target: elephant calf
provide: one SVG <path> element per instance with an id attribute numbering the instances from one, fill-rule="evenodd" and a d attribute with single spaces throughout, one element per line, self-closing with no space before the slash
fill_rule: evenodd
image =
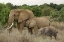
<path id="1" fill-rule="evenodd" d="M 43 27 L 40 29 L 39 30 L 40 34 L 43 34 L 51 37 L 51 39 L 53 35 L 55 38 L 55 40 L 58 32 L 56 28 L 52 26 L 48 26 L 50 27 L 44 27 L 43 29 Z"/>

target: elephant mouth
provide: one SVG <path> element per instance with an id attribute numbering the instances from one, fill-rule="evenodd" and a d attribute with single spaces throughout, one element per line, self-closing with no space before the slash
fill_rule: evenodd
<path id="1" fill-rule="evenodd" d="M 13 20 L 16 22 L 18 22 L 18 20 L 16 19 Z"/>
<path id="2" fill-rule="evenodd" d="M 14 19 L 16 21 L 19 19 Z"/>

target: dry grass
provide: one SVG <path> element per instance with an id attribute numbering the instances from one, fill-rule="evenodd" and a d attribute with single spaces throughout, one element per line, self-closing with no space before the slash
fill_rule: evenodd
<path id="1" fill-rule="evenodd" d="M 64 28 L 64 22 L 58 22 L 55 21 L 51 22 L 51 25 L 61 30 L 63 30 Z"/>
<path id="2" fill-rule="evenodd" d="M 64 33 L 63 35 L 64 31 L 57 30 L 59 31 L 59 32 L 57 36 L 57 37 L 56 41 L 53 36 L 52 40 L 51 38 L 44 35 L 41 35 L 37 37 L 33 37 L 33 35 L 30 35 L 27 30 L 24 30 L 22 34 L 20 34 L 18 30 L 15 28 L 14 27 L 12 31 L 9 35 L 8 31 L 4 31 L 3 29 L 3 33 L 1 30 L 2 33 L 0 33 L 0 42 L 64 42 Z"/>
<path id="3" fill-rule="evenodd" d="M 58 31 L 57 37 L 56 41 L 53 36 L 52 39 L 50 37 L 43 35 L 38 36 L 36 37 L 33 35 L 31 35 L 29 34 L 27 29 L 23 30 L 22 34 L 20 33 L 19 32 L 17 28 L 13 28 L 10 34 L 9 35 L 8 31 L 2 30 L 0 30 L 0 42 L 64 42 L 64 29 L 63 31 L 64 27 L 64 23 L 62 22 L 60 23 L 56 22 L 52 22 L 51 24 L 56 27 L 57 27 Z"/>
<path id="4" fill-rule="evenodd" d="M 0 33 L 0 42 L 32 42 L 33 41 L 30 34 L 28 34 L 27 30 L 24 30 L 22 34 L 21 33 L 20 34 L 18 30 L 13 28 L 11 33 L 9 35 L 8 31 L 4 31 L 3 29 L 3 33 L 1 30 L 2 33 Z"/>

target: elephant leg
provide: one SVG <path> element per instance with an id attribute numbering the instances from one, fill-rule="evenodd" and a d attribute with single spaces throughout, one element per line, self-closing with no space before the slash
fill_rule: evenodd
<path id="1" fill-rule="evenodd" d="M 9 30 L 9 34 L 12 30 L 12 29 L 11 27 Z"/>
<path id="2" fill-rule="evenodd" d="M 54 35 L 54 36 L 56 40 L 56 36 L 58 35 Z"/>
<path id="3" fill-rule="evenodd" d="M 32 29 L 34 30 L 34 33 L 37 37 L 38 33 L 38 27 L 36 26 Z"/>
<path id="4" fill-rule="evenodd" d="M 24 22 L 20 23 L 18 23 L 17 26 L 18 26 L 18 30 L 22 33 L 22 31 L 24 28 Z"/>
<path id="5" fill-rule="evenodd" d="M 31 34 L 33 34 L 32 29 L 33 28 L 28 28 L 28 32 Z"/>

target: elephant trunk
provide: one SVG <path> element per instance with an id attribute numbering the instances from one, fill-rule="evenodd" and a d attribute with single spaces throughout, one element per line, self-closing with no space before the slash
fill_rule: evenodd
<path id="1" fill-rule="evenodd" d="M 9 26 L 11 26 L 14 21 L 14 17 L 13 14 L 9 14 L 8 25 Z"/>
<path id="2" fill-rule="evenodd" d="M 9 30 L 9 34 L 11 32 L 13 24 L 14 18 L 13 17 L 9 16 L 8 24 L 8 28 L 5 30 Z"/>

